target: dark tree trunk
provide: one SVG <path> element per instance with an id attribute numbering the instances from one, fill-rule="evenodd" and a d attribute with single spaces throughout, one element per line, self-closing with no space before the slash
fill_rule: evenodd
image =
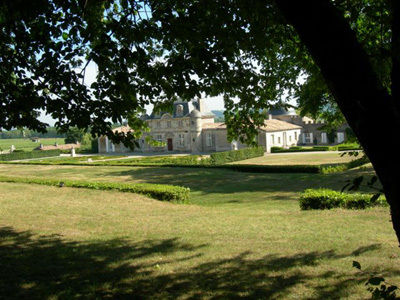
<path id="1" fill-rule="evenodd" d="M 321 71 L 339 106 L 347 121 L 355 133 L 372 163 L 384 189 L 388 201 L 390 205 L 393 225 L 398 239 L 400 243 L 400 156 L 396 143 L 400 136 L 400 121 L 399 100 L 394 94 L 390 94 L 382 85 L 375 73 L 366 54 L 348 23 L 329 0 L 310 0 L 304 1 L 276 0 L 277 5 L 286 19 L 297 31 Z M 393 5 L 394 15 L 399 1 Z M 395 68 L 391 75 L 399 76 Z M 394 16 L 394 23 L 398 22 L 398 16 Z"/>

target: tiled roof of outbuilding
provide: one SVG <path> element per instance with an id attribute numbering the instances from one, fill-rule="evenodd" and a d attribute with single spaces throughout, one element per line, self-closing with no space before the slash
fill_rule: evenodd
<path id="1" fill-rule="evenodd" d="M 303 127 L 291 123 L 275 119 L 270 119 L 272 120 L 265 120 L 264 122 L 264 126 L 262 126 L 258 129 L 268 132 L 275 132 L 280 131 L 293 130 L 300 129 Z"/>
<path id="2" fill-rule="evenodd" d="M 126 133 L 134 131 L 132 130 L 133 129 L 128 126 L 123 126 L 115 128 L 112 130 L 115 134 L 115 132 L 119 132 Z"/>

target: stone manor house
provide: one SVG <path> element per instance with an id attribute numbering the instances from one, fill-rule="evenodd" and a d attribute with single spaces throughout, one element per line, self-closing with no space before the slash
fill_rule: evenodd
<path id="1" fill-rule="evenodd" d="M 226 124 L 214 122 L 215 115 L 207 108 L 203 99 L 188 102 L 178 101 L 173 104 L 173 113 L 164 113 L 141 116 L 147 123 L 151 130 L 138 141 L 141 146 L 133 151 L 137 152 L 176 152 L 195 153 L 225 151 L 248 147 L 238 141 L 228 142 Z M 327 133 L 319 131 L 320 123 L 316 123 L 310 118 L 298 116 L 294 110 L 277 109 L 269 111 L 269 119 L 265 120 L 264 125 L 258 129 L 259 133 L 257 139 L 259 145 L 264 147 L 269 154 L 271 147 L 288 147 L 300 145 L 329 145 Z M 107 137 L 103 136 L 98 139 L 99 153 L 123 153 L 132 151 L 121 144 L 113 144 Z M 345 141 L 345 126 L 338 130 L 335 144 Z M 164 146 L 153 146 L 147 143 L 144 138 L 149 135 L 158 142 L 163 142 Z M 131 130 L 127 125 L 113 129 L 119 132 L 127 132 Z"/>

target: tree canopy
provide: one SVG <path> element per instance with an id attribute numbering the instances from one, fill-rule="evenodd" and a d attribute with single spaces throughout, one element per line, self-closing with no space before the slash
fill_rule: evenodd
<path id="1" fill-rule="evenodd" d="M 46 124 L 38 120 L 37 111 L 44 110 L 57 120 L 55 125 L 62 133 L 75 126 L 94 134 L 107 134 L 116 142 L 123 141 L 128 147 L 140 134 L 144 124 L 139 117 L 149 103 L 162 110 L 176 99 L 190 100 L 196 97 L 223 95 L 226 109 L 225 118 L 230 136 L 251 142 L 264 118 L 261 111 L 290 97 L 296 97 L 304 113 L 335 115 L 340 110 L 363 145 L 381 180 L 391 206 L 394 225 L 400 238 L 400 191 L 392 179 L 386 178 L 394 166 L 400 166 L 400 158 L 390 161 L 379 158 L 381 152 L 369 137 L 373 129 L 383 130 L 385 126 L 400 128 L 399 96 L 400 92 L 400 3 L 395 0 L 314 0 L 306 1 L 274 0 L 197 0 L 193 1 L 171 0 L 61 0 L 15 1 L 0 0 L 0 63 L 0 93 L 1 97 L 0 128 L 9 129 L 20 125 L 38 131 L 45 131 Z M 126 118 L 135 131 L 126 135 L 111 132 L 112 123 L 120 123 Z M 90 62 L 98 66 L 96 81 L 89 86 L 85 83 L 85 70 Z M 376 120 L 379 126 L 374 128 L 371 119 L 388 112 L 390 114 Z M 385 141 L 393 138 L 384 132 Z"/>
<path id="2" fill-rule="evenodd" d="M 1 127 L 5 129 L 21 126 L 44 132 L 46 125 L 38 120 L 37 110 L 45 110 L 57 121 L 56 126 L 63 132 L 74 126 L 89 130 L 94 134 L 107 134 L 112 136 L 111 123 L 129 119 L 135 128 L 145 125 L 138 118 L 147 104 L 169 104 L 178 98 L 188 100 L 198 97 L 223 95 L 227 111 L 225 119 L 231 129 L 230 133 L 251 141 L 255 134 L 255 129 L 262 121 L 263 116 L 256 113 L 288 97 L 296 96 L 304 112 L 315 116 L 321 112 L 337 114 L 337 107 L 320 71 L 293 28 L 282 16 L 274 1 L 245 0 L 233 1 L 183 1 L 179 0 L 161 1 L 116 0 L 112 1 L 67 1 L 47 0 L 33 1 L 28 4 L 23 0 L 11 1 L 2 0 L 0 4 L 1 41 L 1 83 L 0 92 L 2 96 Z M 390 87 L 391 45 L 390 1 L 333 1 L 336 8 L 344 16 L 366 50 L 381 81 L 385 86 Z M 95 63 L 99 71 L 95 82 L 88 86 L 85 82 L 85 70 L 89 62 Z M 122 136 L 113 139 L 121 140 Z"/>
<path id="3" fill-rule="evenodd" d="M 111 123 L 129 119 L 135 128 L 143 125 L 137 118 L 147 104 L 168 104 L 177 99 L 190 100 L 195 97 L 224 95 L 227 112 L 226 120 L 232 128 L 238 123 L 246 125 L 241 132 L 251 135 L 261 118 L 256 112 L 282 97 L 284 92 L 293 91 L 296 86 L 296 81 L 303 70 L 296 62 L 303 64 L 309 59 L 293 29 L 283 21 L 272 1 L 141 1 L 70 1 L 40 0 L 28 4 L 24 1 L 1 1 L 1 13 L 0 17 L 2 46 L 0 51 L 2 61 L 0 90 L 2 97 L 1 127 L 7 129 L 18 126 L 44 131 L 46 126 L 36 118 L 38 109 L 46 110 L 57 121 L 55 125 L 63 132 L 74 126 L 91 130 L 93 134 L 111 133 Z M 99 71 L 95 82 L 88 87 L 85 83 L 85 69 L 90 61 L 95 63 Z M 250 110 L 254 112 L 251 123 L 248 114 Z M 234 103 L 232 99 L 239 99 L 239 103 Z"/>

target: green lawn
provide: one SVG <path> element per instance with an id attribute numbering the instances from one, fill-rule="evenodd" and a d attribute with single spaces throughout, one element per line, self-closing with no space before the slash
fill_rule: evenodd
<path id="1" fill-rule="evenodd" d="M 64 139 L 62 138 L 46 138 L 40 139 L 40 142 L 36 142 L 32 142 L 31 139 L 0 139 L 0 148 L 4 151 L 9 150 L 13 144 L 16 150 L 18 150 L 31 151 L 40 146 L 41 142 L 44 145 L 54 145 L 56 142 L 61 145 L 61 144 L 65 144 Z"/>
<path id="2" fill-rule="evenodd" d="M 342 156 L 342 153 L 336 152 L 305 152 L 301 153 L 270 153 L 263 156 L 237 162 L 233 162 L 236 164 L 246 164 L 269 165 L 328 165 L 345 163 L 349 162 L 355 158 L 349 155 Z"/>
<path id="3" fill-rule="evenodd" d="M 141 182 L 171 184 L 191 187 L 191 205 L 180 205 L 162 202 L 132 194 L 102 191 L 18 184 L 0 183 L 0 267 L 0 298 L 62 299 L 68 298 L 183 299 L 230 299 L 235 298 L 262 299 L 366 299 L 369 295 L 364 284 L 369 276 L 358 273 L 352 266 L 352 260 L 358 260 L 366 271 L 381 274 L 391 283 L 400 283 L 399 252 L 387 207 L 363 210 L 300 211 L 298 203 L 299 192 L 310 187 L 325 187 L 339 189 L 344 185 L 342 181 L 359 175 L 372 176 L 374 172 L 369 168 L 338 174 L 263 174 L 241 173 L 220 169 L 163 168 L 0 165 L 0 175 L 102 181 Z"/>

